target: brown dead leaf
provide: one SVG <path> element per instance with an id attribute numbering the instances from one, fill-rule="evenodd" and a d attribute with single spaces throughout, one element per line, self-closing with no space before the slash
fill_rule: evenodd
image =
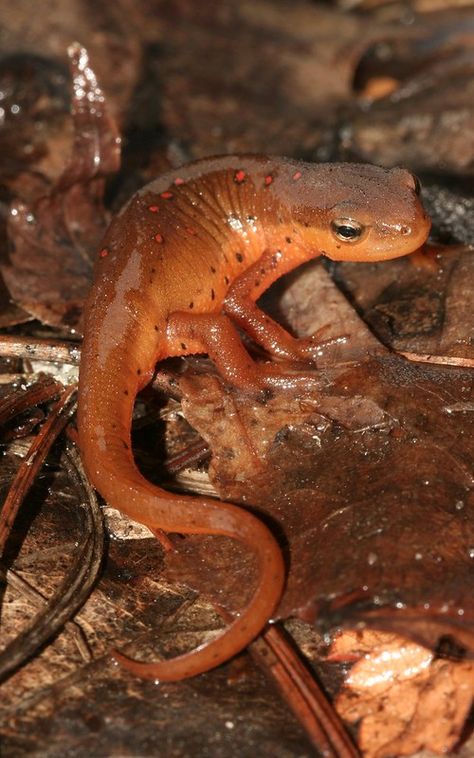
<path id="1" fill-rule="evenodd" d="M 49 59 L 43 55 L 16 51 L 8 55 L 2 46 L 2 58 L 0 62 L 0 85 L 2 108 L 0 127 L 0 147 L 2 155 L 0 170 L 2 194 L 18 186 L 16 178 L 27 171 L 46 176 L 51 179 L 57 177 L 64 167 L 64 152 L 70 150 L 71 128 L 69 115 L 69 97 L 67 77 L 67 70 L 61 61 Z"/>
<path id="2" fill-rule="evenodd" d="M 469 505 L 472 499 L 473 413 L 451 411 L 473 397 L 473 376 L 468 370 L 410 364 L 398 357 L 381 357 L 375 360 L 318 371 L 315 384 L 304 393 L 279 393 L 265 402 L 237 392 L 224 391 L 217 378 L 189 377 L 181 382 L 186 417 L 208 442 L 213 452 L 210 473 L 215 486 L 223 498 L 249 505 L 273 524 L 289 559 L 288 586 L 278 613 L 284 617 L 296 614 L 326 630 L 361 622 L 409 636 L 435 647 L 442 636 L 449 635 L 461 646 L 474 652 L 474 617 L 471 599 L 473 518 Z M 224 596 L 233 610 L 242 606 L 249 582 L 234 583 L 236 572 L 244 571 L 236 550 L 223 539 L 196 537 L 185 540 L 178 557 L 169 556 L 172 574 L 220 602 Z M 219 553 L 219 584 L 215 585 L 215 571 L 203 572 L 203 559 L 215 546 Z M 340 315 L 349 334 L 358 335 L 358 318 L 342 309 Z M 349 346 L 338 346 L 339 354 L 356 349 L 349 339 Z M 318 319 L 325 318 L 324 308 L 318 308 Z M 443 535 L 434 544 L 433 534 Z"/>
<path id="3" fill-rule="evenodd" d="M 367 632 L 345 632 L 337 637 L 331 648 L 330 658 L 344 659 L 359 658 L 358 662 L 353 666 L 336 701 L 336 709 L 345 720 L 354 723 L 359 722 L 359 744 L 365 758 L 387 758 L 391 756 L 411 755 L 421 749 L 431 750 L 437 754 L 444 754 L 457 744 L 474 695 L 474 664 L 470 662 L 453 662 L 434 658 L 430 651 L 395 635 Z"/>
<path id="4" fill-rule="evenodd" d="M 366 90 L 361 95 L 366 95 L 358 109 L 350 109 L 341 130 L 341 142 L 348 154 L 362 160 L 390 166 L 398 164 L 408 165 L 417 172 L 472 174 L 474 169 L 474 142 L 473 137 L 474 111 L 472 107 L 474 88 L 474 58 L 471 32 L 467 31 L 472 23 L 472 8 L 462 11 L 450 11 L 419 20 L 409 30 L 395 27 L 378 30 L 379 36 L 375 44 L 369 45 L 361 57 L 355 72 L 355 86 Z M 391 81 L 387 94 L 377 99 L 366 97 L 377 82 L 386 82 L 389 76 Z"/>
<path id="5" fill-rule="evenodd" d="M 16 200 L 12 204 L 8 221 L 8 232 L 12 247 L 9 263 L 2 266 L 3 276 L 13 298 L 24 309 L 44 323 L 69 326 L 72 330 L 78 325 L 84 299 L 90 286 L 93 258 L 108 221 L 108 214 L 103 207 L 104 176 L 118 169 L 120 157 L 119 140 L 115 124 L 108 115 L 103 94 L 90 67 L 86 51 L 78 46 L 71 46 L 70 55 L 74 94 L 72 103 L 75 135 L 72 157 L 57 181 L 46 190 L 46 181 L 38 181 L 29 200 Z"/>
<path id="6" fill-rule="evenodd" d="M 474 255 L 471 247 L 459 245 L 435 247 L 429 268 L 416 259 L 412 262 L 411 258 L 388 261 L 382 266 L 359 266 L 355 264 L 345 263 L 338 266 L 337 279 L 378 337 L 396 350 L 459 357 L 474 357 L 473 337 L 472 291 L 474 280 Z"/>
<path id="7" fill-rule="evenodd" d="M 75 39 L 88 47 L 92 59 L 96 62 L 99 79 L 110 100 L 112 114 L 117 118 L 127 110 L 138 77 L 141 58 L 141 46 L 143 35 L 139 27 L 142 17 L 136 3 L 132 3 L 127 0 L 117 0 L 113 4 L 98 3 L 91 7 L 87 0 L 53 0 L 48 7 L 48 11 L 39 16 L 32 13 L 30 0 L 3 0 L 1 10 L 2 20 L 1 39 L 2 53 L 6 58 L 27 56 L 48 61 L 52 68 L 61 67 L 65 73 L 64 61 L 67 48 Z M 159 13 L 152 28 L 159 27 Z"/>

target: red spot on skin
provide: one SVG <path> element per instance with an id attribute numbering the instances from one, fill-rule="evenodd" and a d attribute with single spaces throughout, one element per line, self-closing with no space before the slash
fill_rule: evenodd
<path id="1" fill-rule="evenodd" d="M 236 171 L 234 175 L 234 181 L 237 183 L 241 183 L 245 180 L 246 176 L 246 172 L 241 169 L 237 171 Z"/>
<path id="2" fill-rule="evenodd" d="M 158 206 L 156 205 L 150 205 L 148 209 L 150 212 L 154 213 L 158 212 Z"/>
<path id="3" fill-rule="evenodd" d="M 301 171 L 296 171 L 293 175 L 293 180 L 296 181 L 300 179 L 302 175 Z"/>
<path id="4" fill-rule="evenodd" d="M 194 228 L 190 227 L 188 227 L 187 226 L 186 231 L 189 235 L 194 236 L 198 233 L 197 232 Z"/>
<path id="5" fill-rule="evenodd" d="M 264 180 L 264 184 L 267 186 L 269 186 L 273 181 L 273 176 L 271 175 L 267 175 Z"/>
<path id="6" fill-rule="evenodd" d="M 164 239 L 163 236 L 159 233 L 157 233 L 154 238 L 156 242 L 161 243 L 165 240 Z"/>
<path id="7" fill-rule="evenodd" d="M 174 180 L 174 184 L 177 186 L 179 186 L 185 183 L 185 181 L 183 178 L 179 177 L 178 177 Z"/>
<path id="8" fill-rule="evenodd" d="M 109 252 L 107 248 L 103 248 L 99 253 L 99 256 L 102 258 L 104 258 L 108 256 L 109 254 Z"/>
<path id="9" fill-rule="evenodd" d="M 173 197 L 173 195 L 171 192 L 167 191 L 163 192 L 159 195 L 164 199 L 169 199 Z"/>

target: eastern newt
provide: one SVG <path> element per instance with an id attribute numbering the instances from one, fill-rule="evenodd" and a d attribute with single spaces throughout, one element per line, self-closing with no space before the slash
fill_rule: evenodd
<path id="1" fill-rule="evenodd" d="M 219 534 L 236 538 L 254 551 L 259 561 L 259 583 L 249 604 L 218 638 L 175 659 L 150 663 L 134 661 L 117 652 L 114 656 L 135 675 L 158 680 L 178 680 L 206 671 L 241 651 L 261 630 L 275 610 L 284 586 L 285 573 L 280 548 L 268 528 L 247 510 L 216 500 L 171 494 L 148 482 L 136 468 L 131 447 L 131 419 L 136 395 L 151 379 L 158 361 L 168 357 L 207 352 L 228 384 L 252 391 L 286 382 L 278 364 L 256 364 L 242 345 L 236 324 L 277 359 L 310 361 L 315 357 L 317 345 L 310 340 L 297 340 L 257 308 L 256 300 L 276 278 L 320 254 L 336 260 L 379 261 L 411 253 L 425 241 L 431 225 L 420 202 L 418 181 L 409 171 L 354 164 L 313 164 L 256 156 L 227 156 L 200 160 L 165 174 L 136 193 L 112 221 L 99 252 L 94 283 L 85 313 L 85 334 L 81 361 L 78 419 L 79 441 L 88 477 L 107 502 L 135 520 L 167 532 Z"/>

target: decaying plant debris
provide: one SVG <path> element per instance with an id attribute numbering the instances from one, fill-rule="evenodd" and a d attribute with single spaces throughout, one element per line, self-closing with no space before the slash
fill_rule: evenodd
<path id="1" fill-rule="evenodd" d="M 152 480 L 208 491 L 255 509 L 278 534 L 289 566 L 288 586 L 277 614 L 315 671 L 364 756 L 375 758 L 459 749 L 464 758 L 474 754 L 468 719 L 474 679 L 473 368 L 474 209 L 473 6 L 377 3 L 332 6 L 309 0 L 187 3 L 90 3 L 72 0 L 56 5 L 33 23 L 29 2 L 6 0 L 0 12 L 1 267 L 4 279 L 0 288 L 1 361 L 2 485 L 5 494 L 53 407 L 65 384 L 74 381 L 78 356 L 81 308 L 92 273 L 91 261 L 108 218 L 136 188 L 168 166 L 209 154 L 244 151 L 277 153 L 318 160 L 367 160 L 387 165 L 404 164 L 420 174 L 433 223 L 433 245 L 410 259 L 370 265 L 313 263 L 277 284 L 264 297 L 265 308 L 301 336 L 325 327 L 324 338 L 345 337 L 327 348 L 309 391 L 255 400 L 223 386 L 205 358 L 169 364 L 137 403 L 135 443 L 141 467 Z M 5 754 L 110 754 L 313 755 L 316 746 L 338 753 L 338 732 L 320 732 L 308 671 L 296 673 L 285 636 L 263 637 L 248 656 L 190 682 L 157 686 L 130 678 L 111 663 L 108 651 L 118 645 L 147 659 L 194 647 L 243 604 L 253 580 L 253 563 L 229 540 L 208 537 L 172 538 L 177 551 L 166 551 L 144 530 L 111 513 L 105 560 L 92 596 L 51 644 L 41 647 L 84 601 L 99 569 L 102 552 L 101 519 L 74 457 L 63 458 L 64 438 L 54 448 L 22 506 L 4 556 L 1 675 L 6 677 L 12 650 L 31 660 L 3 684 L 0 726 Z M 71 116 L 66 50 L 76 38 L 87 47 L 101 86 L 89 80 L 92 101 L 108 110 Z M 96 180 L 82 182 L 79 165 L 100 155 Z M 118 131 L 124 135 L 122 166 L 118 173 Z M 281 696 L 255 663 L 277 680 Z"/>

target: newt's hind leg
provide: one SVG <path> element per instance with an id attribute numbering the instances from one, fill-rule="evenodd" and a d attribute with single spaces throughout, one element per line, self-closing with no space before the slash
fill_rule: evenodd
<path id="1" fill-rule="evenodd" d="M 255 363 L 243 345 L 238 332 L 227 315 L 221 314 L 192 314 L 176 312 L 169 317 L 167 327 L 168 354 L 173 355 L 207 353 L 216 366 L 223 379 L 230 385 L 252 391 L 257 391 L 270 387 L 280 387 L 289 388 L 318 384 L 315 377 L 301 374 L 284 373 L 279 366 L 267 363 Z"/>
<path id="2" fill-rule="evenodd" d="M 321 329 L 310 338 L 296 339 L 260 309 L 255 302 L 262 293 L 280 276 L 298 265 L 301 261 L 297 259 L 290 261 L 284 256 L 273 253 L 265 252 L 260 259 L 235 279 L 228 291 L 224 303 L 224 311 L 250 336 L 271 355 L 278 359 L 301 362 L 314 362 L 320 357 L 325 347 L 336 342 L 345 341 L 346 337 L 326 339 L 321 339 Z"/>

